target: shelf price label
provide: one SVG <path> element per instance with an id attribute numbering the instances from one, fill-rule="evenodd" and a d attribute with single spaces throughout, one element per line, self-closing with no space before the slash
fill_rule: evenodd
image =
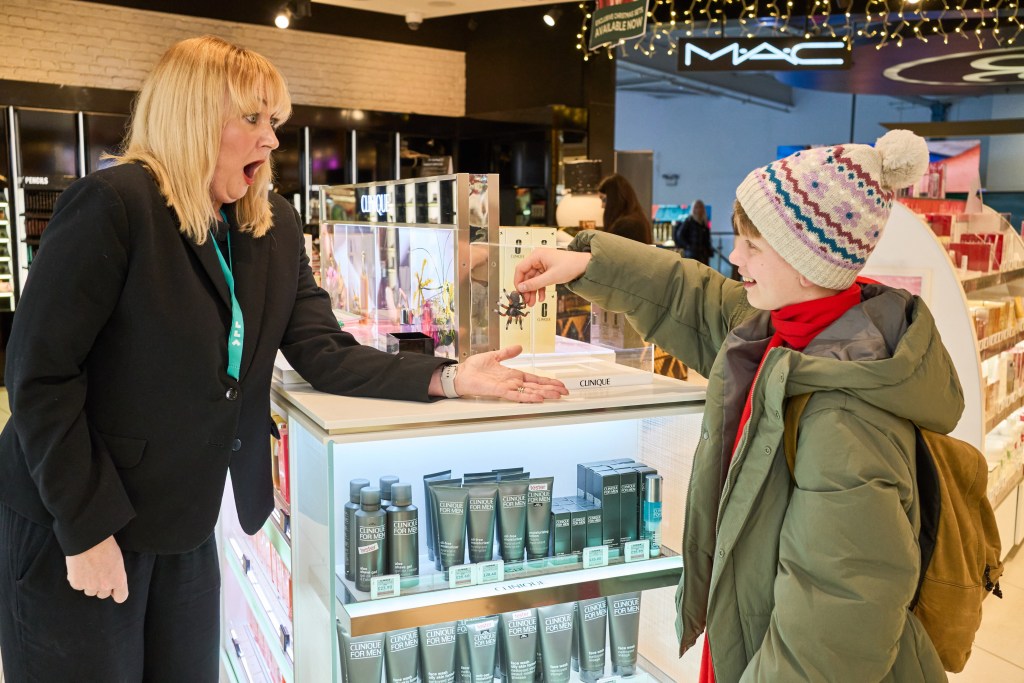
<path id="1" fill-rule="evenodd" d="M 625 562 L 629 563 L 639 561 L 650 559 L 650 539 L 643 539 L 635 541 L 631 541 L 624 544 L 623 554 Z"/>
<path id="2" fill-rule="evenodd" d="M 370 595 L 372 601 L 380 598 L 399 597 L 400 593 L 400 575 L 396 574 L 375 577 L 371 577 Z"/>
<path id="3" fill-rule="evenodd" d="M 583 565 L 585 569 L 608 566 L 609 557 L 609 549 L 607 545 L 586 547 L 583 551 Z"/>
<path id="4" fill-rule="evenodd" d="M 451 589 L 474 585 L 478 583 L 479 579 L 475 565 L 460 565 L 449 568 L 449 583 Z"/>
<path id="5" fill-rule="evenodd" d="M 479 572 L 479 583 L 483 584 L 490 583 L 499 582 L 504 580 L 504 561 L 499 561 L 480 562 L 476 566 Z"/>

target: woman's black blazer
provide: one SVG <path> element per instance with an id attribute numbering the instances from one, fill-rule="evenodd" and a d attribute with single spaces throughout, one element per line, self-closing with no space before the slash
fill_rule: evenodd
<path id="1" fill-rule="evenodd" d="M 113 534 L 126 550 L 171 553 L 194 549 L 211 534 L 217 519 L 227 473 L 230 468 L 239 519 L 246 532 L 255 533 L 273 508 L 269 447 L 269 391 L 277 349 L 318 390 L 355 396 L 426 400 L 430 375 L 445 360 L 420 355 L 394 356 L 361 345 L 338 327 L 325 292 L 316 285 L 308 263 L 297 213 L 283 198 L 271 194 L 274 227 L 260 240 L 232 231 L 233 273 L 246 328 L 239 381 L 227 376 L 227 330 L 230 320 L 229 294 L 212 239 L 198 247 L 180 232 L 176 218 L 145 167 L 128 164 L 100 171 L 76 182 L 61 196 L 32 266 L 7 345 L 6 373 L 12 416 L 0 438 L 0 502 L 40 524 L 51 525 L 65 554 L 78 554 Z"/>

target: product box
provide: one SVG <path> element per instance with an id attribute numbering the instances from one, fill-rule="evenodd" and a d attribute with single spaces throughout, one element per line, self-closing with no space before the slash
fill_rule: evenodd
<path id="1" fill-rule="evenodd" d="M 587 494 L 588 488 L 588 470 L 594 467 L 630 463 L 635 462 L 631 459 L 627 458 L 617 458 L 608 460 L 585 462 L 577 465 L 577 497 L 592 501 L 594 499 Z"/>
<path id="2" fill-rule="evenodd" d="M 620 495 L 619 491 L 620 483 L 620 475 L 618 471 L 608 468 L 604 469 L 593 470 L 595 477 L 595 485 L 592 491 L 594 498 L 594 503 L 601 506 L 603 517 L 603 544 L 616 548 L 620 546 Z"/>
<path id="3" fill-rule="evenodd" d="M 550 520 L 550 555 L 554 557 L 565 556 L 572 554 L 571 546 L 570 511 L 559 503 L 557 505 L 553 502 Z"/>
<path id="4" fill-rule="evenodd" d="M 638 506 L 640 486 L 636 469 L 630 466 L 615 469 L 619 472 L 619 539 L 622 544 L 639 539 L 639 525 Z"/>
<path id="5" fill-rule="evenodd" d="M 637 501 L 638 538 L 642 538 L 643 522 L 643 504 L 646 499 L 647 482 L 646 479 L 647 475 L 658 474 L 657 469 L 641 463 L 637 463 L 634 468 L 637 472 L 639 485 Z"/>
<path id="6" fill-rule="evenodd" d="M 587 546 L 587 511 L 578 501 L 572 503 L 569 508 L 570 516 L 570 531 L 571 537 L 570 544 L 572 553 L 580 557 L 583 551 Z"/>
<path id="7" fill-rule="evenodd" d="M 499 279 L 501 290 L 500 297 L 495 302 L 499 319 L 499 346 L 503 348 L 513 345 L 521 345 L 526 353 L 554 353 L 557 306 L 556 286 L 546 288 L 544 301 L 530 308 L 522 305 L 522 299 L 514 287 L 514 272 L 517 264 L 527 257 L 535 247 L 555 247 L 555 228 L 542 227 L 500 227 L 499 232 L 500 256 Z"/>
<path id="8" fill-rule="evenodd" d="M 585 507 L 587 514 L 587 541 L 586 546 L 589 547 L 602 545 L 603 541 L 603 510 L 595 504 L 582 501 L 581 502 Z"/>

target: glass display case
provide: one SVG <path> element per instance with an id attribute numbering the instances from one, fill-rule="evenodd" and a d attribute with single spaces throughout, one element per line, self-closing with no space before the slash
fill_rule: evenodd
<path id="1" fill-rule="evenodd" d="M 460 174 L 397 181 L 321 187 L 320 265 L 322 286 L 328 293 L 341 325 L 363 343 L 387 350 L 388 334 L 418 332 L 431 336 L 435 354 L 453 358 L 467 358 L 472 349 L 487 350 L 487 313 L 477 320 L 477 343 L 472 345 L 470 331 L 474 281 L 488 287 L 488 243 L 497 230 L 496 176 Z"/>
<path id="2" fill-rule="evenodd" d="M 342 681 L 338 632 L 354 637 L 653 589 L 671 590 L 680 576 L 681 511 L 690 457 L 700 433 L 704 389 L 659 376 L 649 383 L 580 394 L 538 405 L 479 400 L 440 401 L 426 404 L 328 396 L 301 384 L 274 386 L 273 409 L 283 422 L 275 467 L 284 464 L 289 476 L 278 476 L 278 509 L 259 535 L 240 538 L 232 527 L 231 492 L 226 493 L 221 539 L 225 586 L 224 656 L 239 681 L 248 669 L 283 681 Z M 391 543 L 391 529 L 373 539 L 360 533 L 366 520 L 346 520 L 355 480 L 372 483 L 362 490 L 364 516 L 376 514 L 369 490 L 381 484 L 412 499 L 400 506 L 418 521 L 414 562 L 383 564 L 378 572 L 362 560 Z M 645 535 L 642 478 L 646 473 L 663 476 L 665 517 L 660 536 Z M 493 495 L 490 516 L 472 523 L 464 516 L 448 517 L 464 493 L 486 498 Z M 644 600 L 644 619 L 671 620 L 672 600 Z M 466 499 L 462 514 L 476 516 L 481 506 Z M 556 520 L 566 520 L 564 536 Z M 593 473 L 597 487 L 586 481 Z"/>

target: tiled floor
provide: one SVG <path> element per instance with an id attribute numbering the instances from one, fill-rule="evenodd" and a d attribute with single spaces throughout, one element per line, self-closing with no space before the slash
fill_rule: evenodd
<path id="1" fill-rule="evenodd" d="M 955 683 L 1024 683 L 1024 553 L 1018 548 L 1008 557 L 1007 568 L 1001 581 L 1004 597 L 1001 601 L 991 596 L 985 600 L 983 622 L 977 636 L 973 652 L 964 672 L 950 675 L 949 679 Z M 10 416 L 6 389 L 0 388 L 0 429 Z M 0 683 L 4 680 L 2 671 L 0 667 Z"/>

